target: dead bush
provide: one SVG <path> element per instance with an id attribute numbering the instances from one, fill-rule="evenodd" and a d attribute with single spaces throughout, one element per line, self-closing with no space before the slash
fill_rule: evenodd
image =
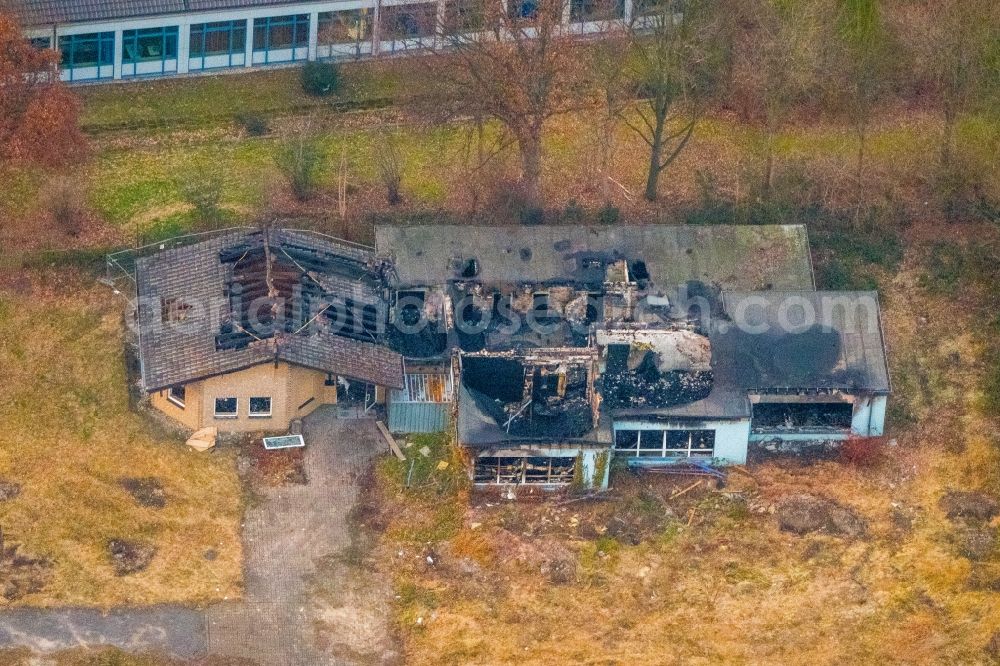
<path id="1" fill-rule="evenodd" d="M 841 444 L 838 452 L 840 462 L 862 468 L 868 468 L 877 466 L 884 460 L 886 443 L 883 437 L 850 437 Z"/>
<path id="2" fill-rule="evenodd" d="M 287 180 L 294 196 L 301 202 L 308 201 L 315 195 L 328 162 L 328 154 L 325 146 L 317 135 L 312 132 L 308 120 L 279 150 L 275 158 L 276 164 Z"/>
<path id="3" fill-rule="evenodd" d="M 402 194 L 401 189 L 403 177 L 403 164 L 401 156 L 393 141 L 387 136 L 383 134 L 375 144 L 375 156 L 380 180 L 385 188 L 388 205 L 394 206 L 402 202 Z"/>
<path id="4" fill-rule="evenodd" d="M 224 184 L 220 170 L 203 166 L 199 168 L 194 169 L 178 180 L 178 188 L 184 200 L 194 208 L 202 223 L 213 227 L 219 222 L 221 215 L 220 203 Z"/>
<path id="5" fill-rule="evenodd" d="M 84 191 L 78 180 L 69 175 L 56 175 L 49 180 L 42 192 L 42 204 L 58 227 L 70 236 L 76 237 L 81 233 L 84 222 Z"/>

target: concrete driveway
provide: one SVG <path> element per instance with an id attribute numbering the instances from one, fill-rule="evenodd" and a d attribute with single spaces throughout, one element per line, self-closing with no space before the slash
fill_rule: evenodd
<path id="1" fill-rule="evenodd" d="M 339 419 L 334 407 L 322 407 L 304 421 L 306 485 L 254 489 L 263 499 L 247 511 L 243 524 L 245 594 L 242 600 L 214 605 L 203 611 L 174 606 L 164 606 L 116 609 L 107 615 L 92 609 L 25 609 L 0 613 L 0 647 L 28 646 L 39 653 L 80 646 L 114 645 L 128 651 L 160 651 L 183 658 L 208 654 L 249 660 L 267 666 L 382 663 L 399 661 L 389 622 L 391 591 L 388 584 L 337 555 L 353 545 L 347 517 L 357 498 L 360 480 L 376 457 L 387 450 L 371 419 Z"/>
<path id="2" fill-rule="evenodd" d="M 209 651 L 213 654 L 259 660 L 263 664 L 307 664 L 352 663 L 372 659 L 375 664 L 394 659 L 388 620 L 390 590 L 375 580 L 363 581 L 364 592 L 357 595 L 358 578 L 364 578 L 362 572 L 345 570 L 335 556 L 352 544 L 347 517 L 357 498 L 360 478 L 366 473 L 374 457 L 388 450 L 370 419 L 338 419 L 335 407 L 322 407 L 304 421 L 304 433 L 307 443 L 305 455 L 307 485 L 260 489 L 265 501 L 247 511 L 244 527 L 246 593 L 242 602 L 215 606 L 207 611 Z M 317 594 L 317 586 L 338 588 L 343 594 Z"/>

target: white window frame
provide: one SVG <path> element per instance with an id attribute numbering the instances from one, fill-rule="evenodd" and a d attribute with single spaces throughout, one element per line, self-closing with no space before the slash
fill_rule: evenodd
<path id="1" fill-rule="evenodd" d="M 251 418 L 269 418 L 272 416 L 273 408 L 273 400 L 271 396 L 253 396 L 248 399 L 248 416 Z M 268 407 L 267 412 L 254 412 L 252 406 L 254 400 L 266 400 L 268 401 Z"/>
<path id="2" fill-rule="evenodd" d="M 239 415 L 239 398 L 231 396 L 224 396 L 222 397 L 216 397 L 214 407 L 214 419 L 236 419 Z M 220 413 L 217 411 L 218 407 L 218 400 L 235 400 L 235 410 L 231 413 Z"/>
<path id="3" fill-rule="evenodd" d="M 692 458 L 712 458 L 715 454 L 715 440 L 716 430 L 709 428 L 640 429 L 628 428 L 623 428 L 615 432 L 615 454 L 638 458 L 650 457 L 655 458 L 675 458 L 679 459 Z M 711 432 L 713 439 L 711 449 L 695 448 L 692 443 L 696 432 Z M 688 432 L 687 447 L 669 447 L 667 441 L 669 432 Z M 636 440 L 636 448 L 618 448 L 617 443 L 618 433 L 635 432 Z M 659 447 L 642 446 L 641 434 L 645 432 L 659 433 L 661 442 Z M 660 455 L 649 455 L 657 453 Z"/>
<path id="4" fill-rule="evenodd" d="M 179 398 L 174 395 L 174 390 L 178 388 L 185 391 L 185 396 L 186 398 L 186 390 L 184 386 L 172 386 L 167 389 L 167 400 L 173 404 L 181 409 L 185 409 L 185 399 L 183 398 Z"/>

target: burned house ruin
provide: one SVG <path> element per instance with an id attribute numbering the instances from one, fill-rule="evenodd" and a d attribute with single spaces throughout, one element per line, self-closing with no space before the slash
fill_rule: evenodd
<path id="1" fill-rule="evenodd" d="M 696 460 L 720 464 L 745 462 L 750 443 L 840 440 L 882 433 L 889 383 L 876 294 L 816 292 L 804 226 L 673 226 L 587 228 L 556 226 L 499 228 L 457 226 L 377 227 L 376 256 L 392 265 L 398 293 L 433 293 L 446 344 L 434 350 L 439 371 L 453 377 L 455 426 L 459 442 L 474 454 L 473 477 L 477 485 L 514 484 L 553 489 L 571 482 L 606 488 L 610 457 L 619 457 L 638 467 Z M 405 432 L 406 414 L 413 405 L 389 402 L 389 421 L 397 432 Z"/>
<path id="2" fill-rule="evenodd" d="M 478 486 L 517 485 L 549 490 L 572 484 L 606 488 L 611 458 L 639 467 L 698 461 L 712 464 L 743 463 L 750 446 L 792 445 L 882 434 L 890 387 L 876 293 L 815 291 L 804 226 L 669 226 L 584 227 L 378 226 L 375 248 L 364 248 L 311 233 L 290 230 L 236 231 L 137 261 L 142 377 L 154 405 L 191 427 L 209 424 L 228 429 L 278 429 L 321 404 L 343 400 L 362 386 L 365 405 L 384 404 L 388 430 L 400 434 L 452 429 L 473 460 L 470 474 Z"/>

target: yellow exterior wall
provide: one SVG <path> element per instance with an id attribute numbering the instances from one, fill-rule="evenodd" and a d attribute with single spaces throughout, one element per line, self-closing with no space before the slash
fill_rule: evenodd
<path id="1" fill-rule="evenodd" d="M 169 390 L 165 389 L 151 394 L 151 405 L 188 428 L 195 430 L 202 427 L 202 389 L 200 381 L 185 385 L 185 407 L 181 408 L 167 398 Z"/>
<path id="2" fill-rule="evenodd" d="M 151 402 L 154 407 L 191 429 L 214 426 L 222 432 L 286 431 L 292 420 L 309 414 L 319 406 L 336 402 L 336 387 L 325 387 L 326 373 L 281 362 L 277 364 L 267 363 L 185 385 L 185 406 L 183 410 L 167 399 L 167 390 L 151 393 Z M 235 418 L 215 418 L 215 399 L 237 397 L 237 414 Z M 271 417 L 249 417 L 249 402 L 251 397 L 271 397 Z"/>

